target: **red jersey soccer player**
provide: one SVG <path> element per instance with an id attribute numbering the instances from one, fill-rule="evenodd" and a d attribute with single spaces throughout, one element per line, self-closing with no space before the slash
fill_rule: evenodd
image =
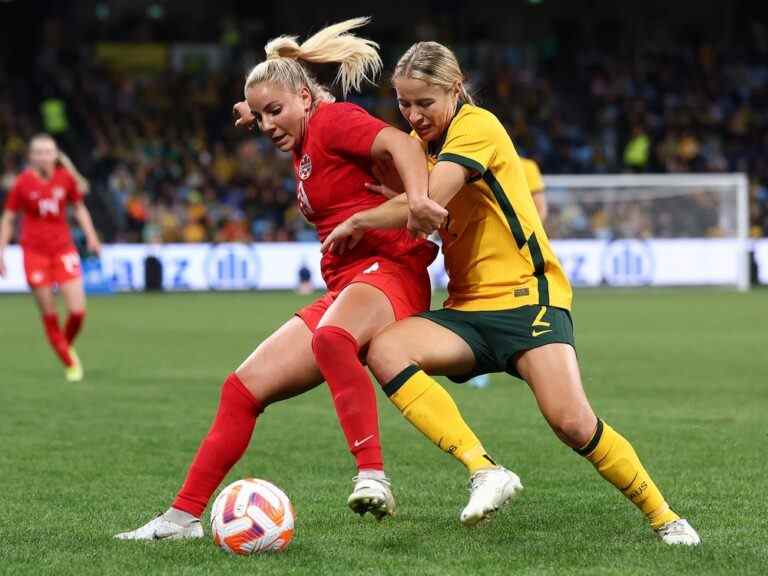
<path id="1" fill-rule="evenodd" d="M 65 373 L 68 381 L 80 381 L 83 376 L 82 367 L 72 345 L 82 326 L 85 315 L 85 298 L 79 256 L 73 244 L 67 220 L 67 205 L 73 205 L 75 217 L 85 233 L 88 250 L 99 253 L 100 244 L 82 195 L 88 185 L 65 155 L 60 153 L 52 137 L 42 134 L 31 139 L 29 153 L 29 167 L 19 175 L 8 196 L 0 225 L 0 277 L 6 274 L 3 255 L 4 249 L 11 239 L 15 219 L 18 212 L 23 215 L 20 243 L 23 250 L 26 278 L 40 310 L 47 337 L 52 347 L 66 368 Z M 63 333 L 59 325 L 53 291 L 54 284 L 58 286 L 64 298 L 69 314 Z"/>
<path id="2" fill-rule="evenodd" d="M 366 375 L 358 354 L 375 334 L 394 321 L 428 308 L 430 293 L 426 267 L 435 255 L 435 246 L 397 229 L 362 239 L 357 247 L 343 256 L 329 255 L 323 258 L 322 270 L 329 292 L 288 321 L 258 347 L 223 384 L 218 413 L 189 470 L 186 480 L 169 510 L 138 529 L 116 535 L 127 540 L 198 538 L 204 534 L 199 520 L 213 492 L 247 448 L 257 417 L 268 404 L 306 392 L 326 379 L 350 450 L 356 458 L 358 473 L 348 505 L 359 514 L 370 512 L 379 519 L 394 512 L 394 501 L 383 470 L 375 396 L 372 386 L 362 387 L 357 384 Z M 381 62 L 373 43 L 348 33 L 368 20 L 354 19 L 325 28 L 299 46 L 294 38 L 280 37 L 266 45 L 267 60 L 254 67 L 246 81 L 246 102 L 236 105 L 240 126 L 255 122 L 280 150 L 294 153 L 299 205 L 306 216 L 316 224 L 321 239 L 350 214 L 385 202 L 384 197 L 366 190 L 364 183 L 372 180 L 373 162 L 391 159 L 411 199 L 416 219 L 440 226 L 447 212 L 425 197 L 428 178 L 424 154 L 406 134 L 370 116 L 356 105 L 338 103 L 310 74 L 301 62 L 340 63 L 339 77 L 345 93 L 380 68 Z M 450 425 L 462 427 L 474 438 L 453 404 L 457 416 Z"/>

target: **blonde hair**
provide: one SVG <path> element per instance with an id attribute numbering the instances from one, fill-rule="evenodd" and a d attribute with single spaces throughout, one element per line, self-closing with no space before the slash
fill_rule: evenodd
<path id="1" fill-rule="evenodd" d="M 393 81 L 399 78 L 409 78 L 421 80 L 429 84 L 440 86 L 447 90 L 452 89 L 458 82 L 460 99 L 464 102 L 474 105 L 474 100 L 466 83 L 465 78 L 455 55 L 449 48 L 437 42 L 429 41 L 427 42 L 419 42 L 411 46 L 398 61 L 392 76 Z"/>
<path id="2" fill-rule="evenodd" d="M 56 141 L 50 134 L 43 132 L 36 134 L 30 138 L 29 143 L 30 148 L 37 142 L 41 142 L 46 141 L 51 142 L 58 149 Z"/>
<path id="3" fill-rule="evenodd" d="M 59 147 L 54 137 L 46 133 L 39 133 L 30 138 L 29 145 L 30 149 L 36 142 L 42 142 L 46 141 L 52 143 L 56 149 L 57 153 L 56 161 L 70 173 L 74 178 L 79 189 L 83 194 L 87 194 L 90 189 L 89 181 L 80 173 L 71 160 Z"/>
<path id="4" fill-rule="evenodd" d="M 87 194 L 90 190 L 90 183 L 79 171 L 69 157 L 63 151 L 59 150 L 58 155 L 58 161 L 74 178 L 79 189 L 82 194 Z"/>
<path id="5" fill-rule="evenodd" d="M 348 32 L 370 23 L 370 17 L 360 17 L 337 23 L 322 29 L 299 45 L 295 36 L 281 36 L 271 40 L 265 45 L 266 60 L 255 66 L 246 77 L 245 91 L 257 84 L 269 81 L 297 92 L 303 87 L 307 87 L 312 94 L 313 100 L 334 101 L 333 97 L 324 86 L 320 85 L 302 62 L 319 64 L 336 63 L 340 65 L 334 83 L 339 83 L 344 97 L 352 90 L 359 91 L 363 80 L 373 83 L 382 67 L 382 61 L 378 52 L 378 44 L 370 40 L 358 37 Z"/>

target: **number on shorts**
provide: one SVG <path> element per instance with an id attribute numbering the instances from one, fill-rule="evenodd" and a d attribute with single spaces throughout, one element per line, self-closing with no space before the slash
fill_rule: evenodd
<path id="1" fill-rule="evenodd" d="M 71 252 L 73 253 L 68 253 L 61 256 L 62 262 L 67 273 L 72 274 L 76 272 L 79 268 L 80 260 L 78 253 Z"/>

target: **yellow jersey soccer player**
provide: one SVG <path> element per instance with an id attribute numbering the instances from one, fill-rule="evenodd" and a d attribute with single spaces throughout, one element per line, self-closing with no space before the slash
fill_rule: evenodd
<path id="1" fill-rule="evenodd" d="M 392 78 L 400 109 L 429 153 L 429 197 L 448 208 L 450 221 L 440 230 L 449 282 L 445 307 L 397 322 L 375 337 L 369 348 L 367 363 L 395 405 L 404 411 L 437 384 L 428 374 L 442 374 L 460 382 L 486 372 L 507 372 L 527 381 L 545 418 L 560 439 L 593 464 L 600 474 L 643 512 L 656 534 L 667 544 L 699 545 L 700 539 L 694 528 L 671 509 L 628 441 L 595 415 L 582 387 L 574 345 L 570 311 L 572 294 L 569 282 L 551 249 L 529 191 L 521 163 L 507 132 L 492 113 L 474 105 L 463 83 L 463 75 L 453 52 L 436 42 L 420 42 L 411 47 L 399 61 Z M 327 237 L 323 248 L 341 249 L 359 239 L 366 229 L 406 225 L 423 235 L 433 230 L 409 216 L 408 199 L 401 196 L 369 211 L 356 214 Z M 488 517 L 499 506 L 493 495 L 517 488 L 520 479 L 499 467 L 478 471 L 472 478 L 473 494 L 461 520 L 470 526 Z M 446 445 L 446 438 L 429 436 L 430 426 L 423 423 L 418 427 L 438 445 Z M 439 414 L 427 413 L 421 419 L 439 419 Z"/>

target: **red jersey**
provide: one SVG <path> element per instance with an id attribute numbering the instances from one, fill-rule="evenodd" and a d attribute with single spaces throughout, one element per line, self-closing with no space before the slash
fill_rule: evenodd
<path id="1" fill-rule="evenodd" d="M 372 116 L 359 106 L 349 103 L 322 103 L 309 120 L 300 152 L 293 151 L 299 208 L 307 219 L 316 226 L 321 241 L 338 225 L 354 214 L 377 206 L 387 201 L 386 197 L 368 190 L 363 184 L 373 182 L 371 148 L 376 137 L 388 124 Z M 334 290 L 357 263 L 372 256 L 395 258 L 417 251 L 432 255 L 427 264 L 434 258 L 436 247 L 428 241 L 413 238 L 405 229 L 370 230 L 353 250 L 340 256 L 329 252 L 322 257 L 321 268 L 324 279 L 330 290 Z"/>
<path id="2" fill-rule="evenodd" d="M 68 203 L 76 203 L 83 200 L 72 175 L 63 167 L 57 167 L 49 180 L 43 180 L 33 169 L 26 169 L 18 177 L 9 193 L 5 207 L 9 211 L 23 213 L 22 228 L 20 243 L 23 249 L 45 254 L 53 254 L 66 250 L 72 246 L 72 240 L 67 220 L 66 207 Z"/>

